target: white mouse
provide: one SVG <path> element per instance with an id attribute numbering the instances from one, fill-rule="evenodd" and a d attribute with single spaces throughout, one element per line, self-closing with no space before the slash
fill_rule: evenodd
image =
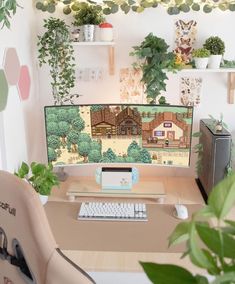
<path id="1" fill-rule="evenodd" d="M 175 208 L 174 213 L 173 213 L 176 218 L 184 220 L 188 218 L 188 211 L 185 205 L 179 204 L 175 204 Z"/>

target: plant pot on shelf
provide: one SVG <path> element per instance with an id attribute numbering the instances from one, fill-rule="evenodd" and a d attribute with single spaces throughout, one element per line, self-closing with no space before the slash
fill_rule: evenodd
<path id="1" fill-rule="evenodd" d="M 113 41 L 113 26 L 109 23 L 103 23 L 99 25 L 100 31 L 100 40 L 103 41 L 108 42 Z"/>
<path id="2" fill-rule="evenodd" d="M 40 202 L 41 200 L 42 205 L 45 205 L 46 204 L 48 200 L 48 196 L 47 195 L 43 195 L 39 194 Z"/>
<path id="3" fill-rule="evenodd" d="M 95 25 L 83 25 L 83 37 L 85 42 L 91 42 L 95 41 Z"/>
<path id="4" fill-rule="evenodd" d="M 209 58 L 205 57 L 203 58 L 195 57 L 194 59 L 196 68 L 199 69 L 206 69 L 207 67 Z"/>
<path id="5" fill-rule="evenodd" d="M 208 68 L 215 69 L 216 69 L 220 68 L 220 64 L 222 59 L 222 55 L 210 55 L 209 60 Z"/>

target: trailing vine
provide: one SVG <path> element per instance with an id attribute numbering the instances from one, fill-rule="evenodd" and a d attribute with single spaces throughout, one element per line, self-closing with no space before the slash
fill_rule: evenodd
<path id="1" fill-rule="evenodd" d="M 143 12 L 147 8 L 155 8 L 159 5 L 165 7 L 169 15 L 174 15 L 178 14 L 182 12 L 186 13 L 192 11 L 198 11 L 202 10 L 203 12 L 208 13 L 217 8 L 223 11 L 229 10 L 230 11 L 235 11 L 235 0 L 195 0 L 197 1 L 189 0 L 104 0 L 102 7 L 104 15 L 114 14 L 120 11 L 124 12 L 126 15 L 129 11 L 133 11 L 139 13 Z M 77 11 L 79 2 L 83 2 L 76 0 L 37 0 L 36 7 L 40 10 L 45 12 L 46 11 L 51 13 L 55 12 L 57 4 L 60 3 L 64 4 L 63 12 L 66 14 Z M 94 1 L 88 0 L 88 2 L 94 3 Z"/>
<path id="2" fill-rule="evenodd" d="M 0 0 L 0 23 L 2 24 L 1 28 L 5 28 L 3 27 L 7 26 L 5 27 L 10 28 L 10 20 L 13 14 L 14 15 L 16 13 L 17 7 L 21 7 L 17 4 L 17 1 L 15 0 Z"/>
<path id="3" fill-rule="evenodd" d="M 38 42 L 39 53 L 38 57 L 40 66 L 44 64 L 48 63 L 50 67 L 50 74 L 52 79 L 51 83 L 52 89 L 52 93 L 54 100 L 54 105 L 61 105 L 67 103 L 73 103 L 73 98 L 80 96 L 76 94 L 70 94 L 70 90 L 74 87 L 75 81 L 75 66 L 74 62 L 75 60 L 73 47 L 70 40 L 70 35 L 68 27 L 63 20 L 57 19 L 52 17 L 44 20 L 44 27 L 46 31 L 42 36 L 38 36 L 39 41 Z"/>
<path id="4" fill-rule="evenodd" d="M 166 81 L 168 78 L 166 74 L 167 71 L 175 71 L 177 67 L 175 63 L 175 54 L 167 51 L 169 47 L 166 43 L 164 39 L 157 37 L 151 33 L 146 36 L 143 42 L 138 46 L 133 47 L 134 51 L 129 54 L 132 56 L 136 56 L 138 60 L 132 65 L 136 68 L 140 68 L 143 74 L 141 80 L 144 84 L 145 88 L 145 92 L 147 96 L 148 101 L 152 104 L 156 103 L 156 99 L 161 93 L 161 91 L 166 91 Z M 167 104 L 163 95 L 158 102 L 160 104 Z"/>

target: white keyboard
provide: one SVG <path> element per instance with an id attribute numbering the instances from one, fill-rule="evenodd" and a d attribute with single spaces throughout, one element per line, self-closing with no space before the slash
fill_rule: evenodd
<path id="1" fill-rule="evenodd" d="M 82 202 L 78 215 L 78 219 L 83 220 L 92 220 L 113 221 L 147 221 L 147 216 L 146 205 L 143 203 L 139 203 L 107 202 Z"/>

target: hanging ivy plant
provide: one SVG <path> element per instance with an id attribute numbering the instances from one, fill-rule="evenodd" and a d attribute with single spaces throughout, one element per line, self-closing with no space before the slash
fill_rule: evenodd
<path id="1" fill-rule="evenodd" d="M 17 1 L 15 0 L 0 0 L 0 23 L 2 24 L 1 28 L 5 28 L 3 27 L 7 26 L 5 27 L 10 28 L 10 20 L 13 14 L 14 15 L 16 13 L 17 7 L 21 7 L 17 4 Z"/>
<path id="2" fill-rule="evenodd" d="M 68 27 L 63 20 L 57 19 L 52 17 L 44 20 L 44 27 L 46 31 L 42 36 L 38 36 L 39 41 L 38 42 L 39 53 L 38 57 L 40 66 L 44 64 L 48 63 L 50 67 L 52 93 L 54 100 L 54 105 L 59 105 L 69 103 L 73 103 L 73 98 L 80 96 L 76 94 L 70 94 L 70 90 L 74 87 L 75 79 L 75 66 L 74 62 L 75 60 L 73 47 L 70 40 L 70 35 Z"/>
<path id="3" fill-rule="evenodd" d="M 134 51 L 129 54 L 132 56 L 136 56 L 139 61 L 133 64 L 135 68 L 141 68 L 142 72 L 143 72 L 142 81 L 145 87 L 145 92 L 150 103 L 156 103 L 156 99 L 161 93 L 161 91 L 166 91 L 166 84 L 165 82 L 168 78 L 166 74 L 166 70 L 173 71 L 176 69 L 175 60 L 175 54 L 167 51 L 169 47 L 166 43 L 164 39 L 157 37 L 151 33 L 146 36 L 143 42 L 138 46 L 133 47 Z M 162 95 L 158 103 L 165 104 L 166 102 Z"/>
<path id="4" fill-rule="evenodd" d="M 195 0 L 197 1 L 189 0 L 104 0 L 102 8 L 105 15 L 117 13 L 120 10 L 126 14 L 130 11 L 133 11 L 139 13 L 143 12 L 146 8 L 155 8 L 159 5 L 164 6 L 167 10 L 168 14 L 173 15 L 179 14 L 181 12 L 199 11 L 201 10 L 206 13 L 210 13 L 213 9 L 217 8 L 223 11 L 229 10 L 231 11 L 235 11 L 235 0 Z M 57 4 L 60 3 L 64 4 L 63 12 L 66 14 L 70 14 L 72 12 L 76 12 L 78 9 L 79 2 L 83 2 L 76 0 L 37 0 L 36 6 L 38 9 L 52 13 L 55 12 Z M 94 3 L 94 1 L 88 0 L 88 2 Z"/>

